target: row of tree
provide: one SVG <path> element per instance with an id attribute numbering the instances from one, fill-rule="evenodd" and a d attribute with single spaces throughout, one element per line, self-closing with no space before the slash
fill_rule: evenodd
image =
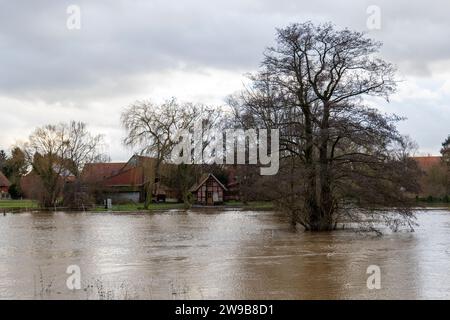
<path id="1" fill-rule="evenodd" d="M 230 97 L 229 104 L 234 111 L 232 121 L 222 121 L 225 127 L 229 126 L 247 129 L 280 129 L 280 144 L 281 166 L 278 176 L 262 178 L 254 175 L 250 166 L 241 182 L 242 186 L 248 186 L 254 190 L 256 185 L 260 186 L 258 192 L 267 198 L 277 202 L 284 211 L 290 213 L 293 222 L 301 224 L 306 230 L 321 231 L 333 230 L 342 221 L 361 221 L 363 213 L 366 221 L 385 220 L 393 229 L 403 225 L 414 226 L 414 217 L 409 207 L 411 195 L 418 192 L 419 171 L 416 164 L 409 156 L 413 143 L 397 131 L 396 123 L 402 119 L 394 115 L 387 115 L 364 105 L 364 96 L 377 96 L 387 99 L 396 89 L 395 68 L 378 56 L 381 44 L 368 38 L 364 34 L 347 30 L 336 30 L 332 24 L 316 25 L 309 23 L 293 24 L 277 31 L 276 46 L 267 49 L 260 71 L 250 76 L 250 84 L 241 92 Z M 178 129 L 187 127 L 197 116 L 189 113 L 176 116 L 171 104 L 156 107 L 147 103 L 137 103 L 123 112 L 122 121 L 129 135 L 125 142 L 131 145 L 142 144 L 142 150 L 163 159 L 170 153 Z M 394 208 L 389 211 L 379 211 L 380 206 Z M 202 137 L 199 142 L 204 146 L 208 143 Z M 183 108 L 174 108 L 181 113 Z M 377 215 L 368 219 L 366 215 Z"/>

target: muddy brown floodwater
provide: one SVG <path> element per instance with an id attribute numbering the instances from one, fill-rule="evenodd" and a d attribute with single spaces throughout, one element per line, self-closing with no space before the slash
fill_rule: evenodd
<path id="1" fill-rule="evenodd" d="M 321 298 L 340 299 L 380 298 L 407 299 L 450 298 L 450 212 L 443 210 L 417 212 L 419 226 L 414 233 L 389 233 L 379 238 L 347 231 L 315 234 L 296 231 L 290 227 L 288 219 L 274 212 L 230 211 L 173 211 L 150 214 L 66 213 L 31 213 L 0 216 L 0 299 L 39 299 L 317 299 Z M 79 265 L 81 272 L 81 290 L 70 291 L 66 285 L 68 265 Z M 369 290 L 366 286 L 368 265 L 378 265 L 381 270 L 381 290 Z"/>

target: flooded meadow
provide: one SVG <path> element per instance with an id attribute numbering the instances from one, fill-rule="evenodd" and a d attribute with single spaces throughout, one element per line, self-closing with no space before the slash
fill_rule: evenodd
<path id="1" fill-rule="evenodd" d="M 294 229 L 290 224 L 288 218 L 279 213 L 268 211 L 216 210 L 171 211 L 150 213 L 25 213 L 0 216 L 0 299 L 316 299 L 437 299 L 450 298 L 450 212 L 446 210 L 417 211 L 419 227 L 414 232 L 387 232 L 382 237 L 345 230 L 327 233 L 309 233 Z M 381 289 L 369 290 L 367 286 L 367 268 L 371 265 L 379 266 L 381 271 Z M 71 275 L 66 272 L 69 266 L 79 266 L 81 274 L 81 288 L 70 291 L 66 283 Z"/>

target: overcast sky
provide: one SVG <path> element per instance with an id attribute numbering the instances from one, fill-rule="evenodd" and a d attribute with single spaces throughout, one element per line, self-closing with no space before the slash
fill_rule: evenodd
<path id="1" fill-rule="evenodd" d="M 399 89 L 389 102 L 375 101 L 380 110 L 408 117 L 399 127 L 402 133 L 409 135 L 418 142 L 421 154 L 438 154 L 441 143 L 450 132 L 450 2 L 446 0 L 391 0 L 381 1 L 349 0 L 345 1 L 299 0 L 264 1 L 226 0 L 183 1 L 135 0 L 124 1 L 114 0 L 58 1 L 50 0 L 20 1 L 0 0 L 0 148 L 8 149 L 28 136 L 36 126 L 70 120 L 87 121 L 91 130 L 105 135 L 111 157 L 115 161 L 126 161 L 133 152 L 121 145 L 124 134 L 119 121 L 121 109 L 138 99 L 151 99 L 157 102 L 175 96 L 180 100 L 222 105 L 226 96 L 242 88 L 246 73 L 254 71 L 258 68 L 264 48 L 272 44 L 276 27 L 283 27 L 290 23 L 307 21 L 320 22 L 333 21 L 337 26 L 367 32 L 370 37 L 383 41 L 382 56 L 398 66 Z M 67 29 L 68 5 L 78 5 L 81 11 L 81 29 Z M 367 28 L 367 7 L 377 5 L 381 11 L 381 29 Z"/>

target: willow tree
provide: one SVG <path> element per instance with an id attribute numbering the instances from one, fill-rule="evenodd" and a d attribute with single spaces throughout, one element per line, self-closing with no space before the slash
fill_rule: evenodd
<path id="1" fill-rule="evenodd" d="M 156 104 L 150 101 L 137 101 L 125 108 L 121 116 L 121 122 L 126 131 L 126 136 L 124 140 L 124 144 L 135 149 L 141 154 L 153 157 L 155 160 L 152 168 L 144 168 L 146 174 L 145 183 L 145 194 L 146 192 L 145 208 L 148 208 L 157 187 L 158 182 L 161 180 L 161 168 L 163 163 L 170 160 L 174 146 L 179 142 L 180 133 L 185 130 L 191 131 L 194 127 L 200 123 L 202 124 L 202 134 L 199 141 L 194 141 L 193 145 L 200 143 L 202 150 L 208 145 L 207 140 L 209 140 L 207 132 L 218 124 L 221 114 L 220 110 L 199 104 L 187 103 L 180 103 L 175 99 L 170 99 L 161 104 Z M 187 194 L 189 186 L 181 189 L 184 198 L 187 202 Z M 189 170 L 189 166 L 180 166 L 178 170 Z M 179 178 L 186 176 L 186 172 L 179 175 Z"/>
<path id="2" fill-rule="evenodd" d="M 412 227 L 414 218 L 407 205 L 407 193 L 417 188 L 415 166 L 408 158 L 407 150 L 408 144 L 395 128 L 395 123 L 401 119 L 394 115 L 386 115 L 364 105 L 364 97 L 377 96 L 386 99 L 396 90 L 395 67 L 378 56 L 381 44 L 358 32 L 337 29 L 331 24 L 315 25 L 309 22 L 277 29 L 276 45 L 267 49 L 259 71 L 250 76 L 250 86 L 230 99 L 236 115 L 244 127 L 278 128 L 280 132 L 281 175 L 285 174 L 286 179 L 277 178 L 277 184 L 271 183 L 271 188 L 278 186 L 277 202 L 291 212 L 294 221 L 313 231 L 333 230 L 343 220 L 361 221 L 361 212 L 380 214 L 391 226 L 396 227 L 404 223 Z M 387 215 L 385 211 L 370 210 L 386 206 L 394 207 L 395 213 Z M 349 206 L 357 207 L 361 210 L 348 210 Z"/>

